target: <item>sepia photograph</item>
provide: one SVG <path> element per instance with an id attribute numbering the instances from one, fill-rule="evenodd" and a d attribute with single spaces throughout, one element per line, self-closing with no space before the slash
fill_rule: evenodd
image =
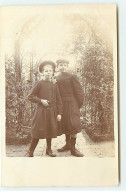
<path id="1" fill-rule="evenodd" d="M 1 10 L 4 20 L 2 24 L 3 29 L 2 34 L 4 47 L 3 52 L 5 75 L 5 130 L 4 134 L 5 152 L 5 157 L 12 158 L 31 158 L 38 159 L 54 157 L 65 158 L 73 158 L 73 162 L 77 157 L 86 158 L 113 158 L 117 157 L 118 130 L 117 121 L 117 103 L 115 99 L 117 96 L 116 90 L 117 86 L 116 69 L 117 62 L 116 55 L 117 44 L 116 35 L 116 5 L 85 5 L 53 6 L 35 6 L 5 7 Z"/>

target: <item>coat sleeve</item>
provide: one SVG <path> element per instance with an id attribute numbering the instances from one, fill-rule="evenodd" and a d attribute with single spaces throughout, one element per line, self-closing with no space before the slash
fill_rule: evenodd
<path id="1" fill-rule="evenodd" d="M 84 98 L 83 90 L 81 85 L 76 76 L 75 75 L 73 76 L 72 77 L 71 81 L 74 94 L 75 97 L 77 101 L 79 108 L 81 108 L 83 104 Z"/>
<path id="2" fill-rule="evenodd" d="M 37 96 L 39 89 L 40 83 L 38 82 L 33 88 L 31 92 L 28 96 L 28 100 L 34 103 L 41 103 L 41 99 L 37 97 Z"/>
<path id="3" fill-rule="evenodd" d="M 56 104 L 57 110 L 57 114 L 62 115 L 62 110 L 63 106 L 61 96 L 59 90 L 58 85 L 56 85 Z"/>

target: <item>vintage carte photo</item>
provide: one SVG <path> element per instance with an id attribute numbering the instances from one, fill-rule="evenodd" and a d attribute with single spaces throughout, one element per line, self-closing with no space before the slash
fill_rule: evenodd
<path id="1" fill-rule="evenodd" d="M 67 12 L 65 7 L 58 12 L 58 6 L 52 13 L 50 6 L 45 6 L 45 9 L 40 7 L 35 8 L 31 6 L 27 11 L 26 7 L 16 7 L 18 8 L 9 7 L 5 9 L 6 13 L 3 24 L 4 28 L 5 60 L 5 105 L 6 123 L 5 130 L 6 152 L 6 157 L 96 157 L 100 158 L 109 157 L 115 157 L 115 133 L 117 133 L 114 128 L 114 49 L 113 35 L 116 29 L 114 27 L 115 23 L 114 16 L 111 11 L 111 6 L 99 8 L 99 12 L 90 10 L 92 11 L 83 12 L 83 8 L 80 12 L 74 8 L 72 12 L 69 6 Z"/>

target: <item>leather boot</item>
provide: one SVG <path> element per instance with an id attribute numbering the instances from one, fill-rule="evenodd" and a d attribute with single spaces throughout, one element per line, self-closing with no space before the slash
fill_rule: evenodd
<path id="1" fill-rule="evenodd" d="M 26 157 L 33 157 L 33 154 L 36 147 L 38 143 L 39 139 L 37 139 L 33 138 L 31 142 L 31 144 L 28 151 L 25 156 Z"/>
<path id="2" fill-rule="evenodd" d="M 70 135 L 66 134 L 66 144 L 61 148 L 56 151 L 61 152 L 63 152 L 69 150 L 70 150 L 71 146 L 70 145 Z"/>
<path id="3" fill-rule="evenodd" d="M 78 157 L 83 157 L 84 155 L 78 151 L 75 147 L 76 142 L 76 138 L 75 137 L 71 137 L 71 155 Z"/>
<path id="4" fill-rule="evenodd" d="M 56 154 L 53 153 L 51 149 L 51 138 L 47 138 L 49 139 L 46 139 L 47 145 L 46 154 L 50 156 L 51 157 L 56 157 Z"/>

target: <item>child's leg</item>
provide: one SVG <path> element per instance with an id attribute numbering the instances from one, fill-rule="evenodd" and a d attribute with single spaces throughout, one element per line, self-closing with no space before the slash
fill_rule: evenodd
<path id="1" fill-rule="evenodd" d="M 39 139 L 32 138 L 30 146 L 27 154 L 26 153 L 26 157 L 33 157 L 33 154 L 36 147 L 39 141 Z"/>
<path id="2" fill-rule="evenodd" d="M 51 138 L 47 138 L 46 141 L 47 145 L 46 154 L 52 157 L 53 157 L 57 156 L 52 152 L 51 147 L 51 143 L 52 139 Z"/>
<path id="3" fill-rule="evenodd" d="M 77 134 L 73 134 L 72 136 L 71 134 L 71 154 L 77 157 L 83 157 L 83 153 L 82 155 L 75 147 L 76 142 Z"/>
<path id="4" fill-rule="evenodd" d="M 46 139 L 47 149 L 51 150 L 51 138 L 48 138 Z"/>
<path id="5" fill-rule="evenodd" d="M 69 150 L 70 150 L 70 135 L 69 134 L 65 134 L 66 138 L 66 143 L 62 148 L 58 149 L 58 152 L 63 152 Z"/>

